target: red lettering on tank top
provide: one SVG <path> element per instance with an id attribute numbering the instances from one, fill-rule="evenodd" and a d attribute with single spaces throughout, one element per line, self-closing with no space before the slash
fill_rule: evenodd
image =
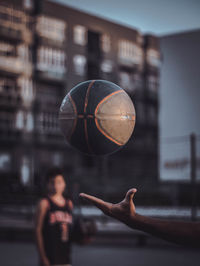
<path id="1" fill-rule="evenodd" d="M 67 212 L 59 211 L 54 211 L 56 212 L 51 212 L 49 218 L 49 220 L 50 224 L 54 224 L 58 222 L 65 223 L 72 223 L 72 215 Z"/>
<path id="2" fill-rule="evenodd" d="M 67 241 L 69 236 L 68 233 L 68 227 L 66 223 L 61 223 L 61 229 L 62 231 L 61 238 L 63 242 Z"/>

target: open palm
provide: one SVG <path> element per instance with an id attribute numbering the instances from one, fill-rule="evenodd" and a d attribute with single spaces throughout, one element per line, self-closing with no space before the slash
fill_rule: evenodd
<path id="1" fill-rule="evenodd" d="M 79 195 L 80 197 L 85 199 L 90 202 L 103 211 L 103 213 L 119 220 L 125 223 L 131 218 L 133 219 L 135 215 L 135 206 L 133 202 L 133 199 L 134 195 L 137 191 L 134 187 L 127 192 L 125 197 L 121 202 L 114 204 L 107 202 L 104 201 L 98 198 L 84 193 L 80 193 Z"/>

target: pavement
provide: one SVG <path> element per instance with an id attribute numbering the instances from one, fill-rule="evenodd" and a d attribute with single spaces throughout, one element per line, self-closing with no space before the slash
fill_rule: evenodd
<path id="1" fill-rule="evenodd" d="M 75 266 L 145 266 L 199 266 L 200 256 L 199 250 L 191 249 L 186 249 L 172 246 L 167 248 L 151 247 L 132 247 L 122 246 L 118 247 L 108 246 L 96 246 L 91 244 L 87 246 L 73 246 L 72 253 L 72 265 Z M 36 248 L 33 243 L 4 242 L 0 242 L 0 266 L 38 266 L 38 257 Z"/>

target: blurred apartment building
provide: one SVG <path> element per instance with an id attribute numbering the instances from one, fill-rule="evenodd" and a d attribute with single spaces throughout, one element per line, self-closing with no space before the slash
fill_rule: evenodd
<path id="1" fill-rule="evenodd" d="M 5 195 L 12 195 L 9 200 L 15 199 L 22 192 L 37 195 L 43 184 L 44 174 L 48 168 L 54 165 L 64 169 L 71 190 L 78 187 L 82 190 L 114 200 L 118 200 L 126 189 L 135 186 L 156 184 L 158 180 L 158 98 L 160 55 L 158 38 L 151 35 L 143 35 L 138 31 L 76 10 L 56 3 L 52 1 L 14 0 L 16 1 L 1 1 L 0 6 L 0 140 L 0 184 L 1 200 L 5 199 Z M 133 135 L 127 145 L 121 150 L 115 154 L 103 157 L 90 157 L 81 154 L 67 146 L 58 126 L 58 115 L 59 107 L 64 96 L 73 86 L 80 82 L 90 79 L 105 79 L 116 83 L 126 90 L 133 100 L 136 110 L 136 125 Z"/>

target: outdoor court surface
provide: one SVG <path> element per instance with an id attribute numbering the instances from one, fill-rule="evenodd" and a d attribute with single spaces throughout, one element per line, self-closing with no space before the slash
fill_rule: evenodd
<path id="1" fill-rule="evenodd" d="M 142 266 L 180 266 L 199 266 L 200 256 L 200 252 L 197 250 L 191 250 L 183 248 L 177 248 L 173 246 L 169 247 L 160 247 L 162 248 L 148 246 L 144 247 L 130 247 L 95 246 L 90 245 L 85 247 L 75 246 L 73 248 L 73 266 Z M 0 242 L 0 266 L 37 266 L 37 253 L 34 244 L 30 243 L 25 243 L 17 242 L 13 243 L 5 242 Z"/>

